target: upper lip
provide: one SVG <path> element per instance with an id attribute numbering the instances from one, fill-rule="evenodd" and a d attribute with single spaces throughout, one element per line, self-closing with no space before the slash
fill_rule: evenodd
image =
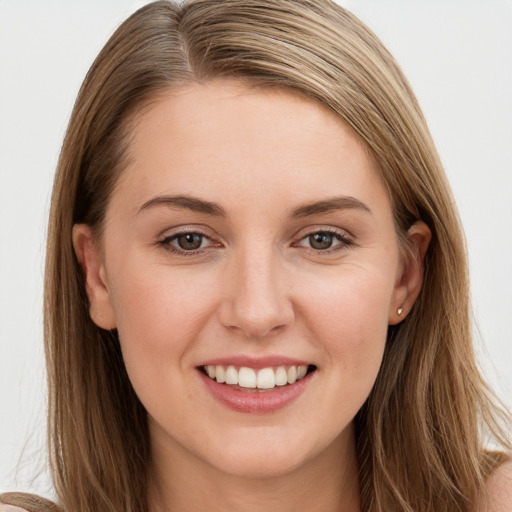
<path id="1" fill-rule="evenodd" d="M 309 366 L 312 362 L 284 356 L 272 355 L 261 357 L 255 357 L 240 355 L 232 356 L 220 357 L 204 361 L 198 366 L 223 366 L 246 367 L 256 369 L 260 369 L 269 367 L 290 366 Z"/>

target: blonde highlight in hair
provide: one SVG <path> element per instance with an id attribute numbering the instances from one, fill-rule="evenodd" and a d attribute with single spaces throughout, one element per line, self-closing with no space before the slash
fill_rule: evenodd
<path id="1" fill-rule="evenodd" d="M 498 423 L 491 394 L 476 368 L 472 345 L 466 251 L 460 223 L 443 169 L 419 106 L 400 68 L 375 35 L 350 13 L 328 0 L 194 0 L 179 5 L 162 0 L 141 8 L 118 28 L 94 62 L 79 93 L 66 135 L 55 180 L 49 228 L 45 288 L 45 338 L 50 392 L 49 439 L 52 475 L 63 511 L 99 512 L 141 512 L 147 509 L 147 479 L 150 468 L 150 448 L 146 412 L 133 391 L 125 370 L 116 332 L 102 331 L 91 321 L 83 276 L 72 247 L 71 233 L 74 223 L 88 223 L 99 236 L 111 193 L 128 158 L 131 121 L 142 106 L 167 90 L 191 83 L 227 77 L 241 80 L 250 87 L 287 87 L 329 107 L 356 132 L 376 160 L 392 199 L 397 232 L 402 241 L 414 220 L 422 219 L 434 234 L 426 259 L 423 291 L 411 312 L 401 324 L 390 327 L 383 363 L 372 393 L 355 419 L 360 473 L 362 510 L 374 512 L 469 512 L 483 486 L 484 479 L 501 459 L 483 449 L 483 433 L 490 433 L 502 448 L 511 449 Z"/>

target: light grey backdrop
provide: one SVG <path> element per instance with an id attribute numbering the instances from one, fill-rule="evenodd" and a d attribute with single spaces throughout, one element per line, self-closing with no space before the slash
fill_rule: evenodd
<path id="1" fill-rule="evenodd" d="M 115 27 L 146 0 L 0 0 L 0 491 L 21 490 L 50 494 L 48 477 L 44 471 L 45 399 L 42 339 L 42 284 L 46 221 L 52 178 L 65 128 L 78 88 L 90 64 Z M 465 226 L 469 249 L 476 320 L 483 342 L 477 345 L 484 370 L 501 397 L 512 406 L 512 2 L 508 0 L 347 0 L 342 2 L 372 27 L 398 59 L 417 93 L 446 167 Z"/>

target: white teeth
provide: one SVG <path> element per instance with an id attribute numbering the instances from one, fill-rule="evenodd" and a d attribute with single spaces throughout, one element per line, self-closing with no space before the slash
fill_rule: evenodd
<path id="1" fill-rule="evenodd" d="M 274 388 L 276 384 L 275 379 L 276 381 L 274 372 L 272 368 L 265 368 L 258 371 L 257 378 L 257 387 L 260 389 L 270 389 Z"/>
<path id="2" fill-rule="evenodd" d="M 251 368 L 241 367 L 239 371 L 239 383 L 240 387 L 251 388 L 256 388 L 256 375 L 255 371 Z"/>
<path id="3" fill-rule="evenodd" d="M 224 383 L 226 380 L 226 373 L 223 367 L 219 365 L 217 365 L 216 368 L 216 378 L 217 382 L 222 383 Z"/>
<path id="4" fill-rule="evenodd" d="M 287 372 L 285 368 L 281 366 L 281 367 L 277 368 L 276 372 L 275 373 L 275 384 L 279 386 L 282 386 L 287 384 L 288 383 L 287 376 Z"/>
<path id="5" fill-rule="evenodd" d="M 288 384 L 292 384 L 296 382 L 297 378 L 297 368 L 296 366 L 292 366 L 288 369 L 287 374 L 287 378 Z"/>
<path id="6" fill-rule="evenodd" d="M 225 376 L 225 380 L 226 384 L 238 384 L 239 377 L 238 372 L 233 366 L 229 366 L 226 371 Z"/>
<path id="7" fill-rule="evenodd" d="M 221 365 L 208 365 L 203 368 L 207 375 L 212 379 L 220 383 L 225 383 L 231 385 L 238 385 L 243 388 L 262 389 L 272 389 L 277 386 L 283 386 L 288 384 L 292 384 L 306 376 L 308 367 L 304 365 L 286 367 L 282 366 L 276 368 L 268 367 L 257 370 L 247 367 L 242 367 L 239 369 L 231 365 L 226 368 Z"/>
<path id="8" fill-rule="evenodd" d="M 303 365 L 297 367 L 297 380 L 299 380 L 303 378 L 306 374 L 307 372 L 307 366 Z"/>

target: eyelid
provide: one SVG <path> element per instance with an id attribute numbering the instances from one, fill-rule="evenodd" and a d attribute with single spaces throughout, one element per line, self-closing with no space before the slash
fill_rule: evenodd
<path id="1" fill-rule="evenodd" d="M 213 232 L 211 228 L 201 224 L 185 224 L 166 229 L 161 231 L 157 237 L 159 241 L 181 234 L 190 233 L 197 233 L 202 235 L 209 239 L 215 238 L 215 232 Z"/>
<path id="2" fill-rule="evenodd" d="M 330 233 L 354 240 L 355 236 L 346 229 L 330 225 L 316 224 L 300 229 L 293 238 L 296 239 L 302 239 L 312 234 L 321 232 L 326 233 Z"/>
<path id="3" fill-rule="evenodd" d="M 306 228 L 306 230 L 302 230 L 296 235 L 294 245 L 308 249 L 317 254 L 323 254 L 325 255 L 345 249 L 351 246 L 355 245 L 355 238 L 347 230 L 330 226 L 317 225 Z M 340 243 L 326 249 L 317 249 L 310 247 L 303 246 L 298 244 L 310 236 L 317 233 L 326 233 L 334 236 Z"/>
<path id="4" fill-rule="evenodd" d="M 163 231 L 158 237 L 157 244 L 169 252 L 181 255 L 191 256 L 201 254 L 211 248 L 217 247 L 221 247 L 222 243 L 216 241 L 214 235 L 210 234 L 211 230 L 202 225 L 188 225 L 184 226 L 180 226 Z M 185 250 L 171 244 L 171 241 L 176 240 L 180 235 L 184 235 L 187 234 L 197 234 L 205 239 L 210 241 L 210 243 L 207 247 L 190 250 Z"/>

